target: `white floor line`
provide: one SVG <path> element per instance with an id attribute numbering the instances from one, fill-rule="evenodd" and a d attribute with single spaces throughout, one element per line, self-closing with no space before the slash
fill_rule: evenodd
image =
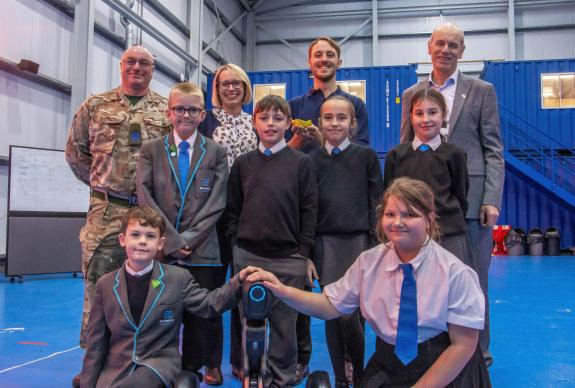
<path id="1" fill-rule="evenodd" d="M 18 365 L 4 369 L 5 370 L 0 370 L 0 374 L 5 372 L 25 366 L 31 364 L 62 354 L 68 352 L 78 349 L 81 346 L 77 346 L 72 348 L 58 352 L 56 352 L 50 355 L 34 360 L 25 363 L 20 365 Z"/>

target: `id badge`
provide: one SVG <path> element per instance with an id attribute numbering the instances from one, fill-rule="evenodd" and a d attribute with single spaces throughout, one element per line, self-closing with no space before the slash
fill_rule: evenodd
<path id="1" fill-rule="evenodd" d="M 142 143 L 141 128 L 139 123 L 130 123 L 129 140 L 129 146 L 141 146 Z"/>

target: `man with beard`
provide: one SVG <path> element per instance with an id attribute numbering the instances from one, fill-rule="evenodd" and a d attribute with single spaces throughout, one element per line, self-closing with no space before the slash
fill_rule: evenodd
<path id="1" fill-rule="evenodd" d="M 76 177 L 91 188 L 90 204 L 85 224 L 80 233 L 82 252 L 82 267 L 84 278 L 84 302 L 80 341 L 82 349 L 87 345 L 86 330 L 96 281 L 105 274 L 120 268 L 125 258 L 125 251 L 119 244 L 118 236 L 121 230 L 121 220 L 130 207 L 137 205 L 135 175 L 141 145 L 169 132 L 170 124 L 166 117 L 167 99 L 149 89 L 154 69 L 154 56 L 143 46 L 132 46 L 124 52 L 120 61 L 121 85 L 113 90 L 89 97 L 78 109 L 69 130 L 65 153 L 69 165 Z M 79 375 L 73 379 L 73 386 L 79 386 Z"/>
<path id="2" fill-rule="evenodd" d="M 291 131 L 286 131 L 286 138 L 289 146 L 308 154 L 314 149 L 321 147 L 323 143 L 321 134 L 318 128 L 318 120 L 322 103 L 331 96 L 337 95 L 342 96 L 350 100 L 355 108 L 356 128 L 350 135 L 351 142 L 358 144 L 369 146 L 369 133 L 367 112 L 365 103 L 360 98 L 345 92 L 336 83 L 336 72 L 343 62 L 340 57 L 341 51 L 340 46 L 332 39 L 328 37 L 319 37 L 312 42 L 308 49 L 308 63 L 313 76 L 313 86 L 304 94 L 289 100 L 292 118 L 304 120 L 311 120 L 313 124 L 304 128 L 292 125 Z M 290 385 L 298 385 L 309 373 L 308 363 L 311 357 L 312 345 L 310 330 L 310 317 L 299 313 L 297 323 L 298 360 L 295 378 Z M 346 368 L 350 368 L 351 364 L 346 362 Z M 310 291 L 312 285 L 308 285 L 306 289 Z M 351 369 L 347 373 L 351 378 Z"/>
<path id="3" fill-rule="evenodd" d="M 336 72 L 342 63 L 340 56 L 341 50 L 339 44 L 329 37 L 319 37 L 312 42 L 308 49 L 308 63 L 313 76 L 313 86 L 303 95 L 293 98 L 289 102 L 292 118 L 312 121 L 313 125 L 305 128 L 292 126 L 292 130 L 286 132 L 286 139 L 290 147 L 295 148 L 307 153 L 313 148 L 321 145 L 321 135 L 317 126 L 321 104 L 332 95 L 340 95 L 346 97 L 353 103 L 356 116 L 356 131 L 350 134 L 350 140 L 355 144 L 369 145 L 370 140 L 369 136 L 368 119 L 365 103 L 359 98 L 341 90 L 336 83 Z"/>

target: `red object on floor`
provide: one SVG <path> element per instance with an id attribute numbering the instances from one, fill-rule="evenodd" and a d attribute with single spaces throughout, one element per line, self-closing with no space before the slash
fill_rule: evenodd
<path id="1" fill-rule="evenodd" d="M 511 229 L 511 225 L 493 225 L 493 246 L 492 255 L 507 255 L 507 251 L 506 247 L 504 243 L 505 238 Z"/>

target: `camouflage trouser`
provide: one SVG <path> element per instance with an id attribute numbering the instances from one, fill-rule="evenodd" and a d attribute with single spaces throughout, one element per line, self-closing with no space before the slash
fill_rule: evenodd
<path id="1" fill-rule="evenodd" d="M 86 337 L 86 332 L 91 306 L 91 302 L 95 292 L 95 286 L 98 279 L 105 274 L 115 270 L 121 266 L 125 259 L 125 250 L 119 246 L 118 235 L 121 230 L 121 220 L 128 209 L 99 199 L 90 197 L 90 209 L 88 213 L 86 223 L 80 233 L 80 240 L 82 248 L 82 267 L 84 278 L 84 298 L 82 322 L 80 337 L 80 346 L 84 348 L 87 342 Z"/>

